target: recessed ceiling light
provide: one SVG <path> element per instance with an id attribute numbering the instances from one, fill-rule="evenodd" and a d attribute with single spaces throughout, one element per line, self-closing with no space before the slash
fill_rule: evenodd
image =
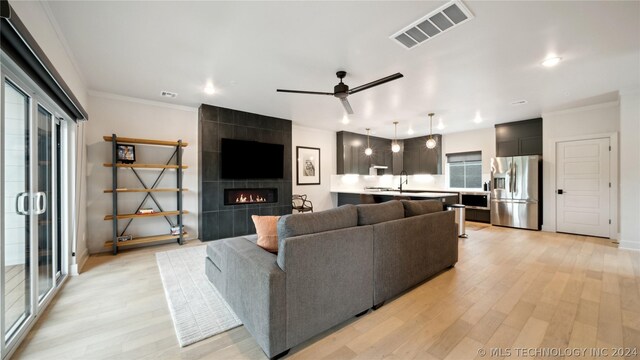
<path id="1" fill-rule="evenodd" d="M 409 128 L 407 132 L 409 134 L 407 135 L 412 135 L 414 134 L 414 130 L 410 128 Z"/>
<path id="2" fill-rule="evenodd" d="M 215 89 L 212 84 L 207 84 L 204 89 L 204 92 L 209 95 L 213 95 L 215 93 Z"/>
<path id="3" fill-rule="evenodd" d="M 341 123 L 347 125 L 345 124 L 349 124 L 350 121 L 347 115 L 345 114 L 343 117 Z"/>
<path id="4" fill-rule="evenodd" d="M 438 131 L 439 130 L 443 130 L 445 127 L 443 123 L 442 118 L 439 118 L 439 122 L 437 126 Z"/>
<path id="5" fill-rule="evenodd" d="M 481 114 L 477 113 L 475 118 L 474 118 L 473 122 L 477 124 L 482 122 L 483 120 L 480 115 Z"/>
<path id="6" fill-rule="evenodd" d="M 549 57 L 542 62 L 542 65 L 546 67 L 552 67 L 557 65 L 563 59 L 560 57 Z"/>

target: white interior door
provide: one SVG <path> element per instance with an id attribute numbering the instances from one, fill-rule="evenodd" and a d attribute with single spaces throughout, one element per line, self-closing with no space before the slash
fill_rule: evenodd
<path id="1" fill-rule="evenodd" d="M 610 215 L 610 161 L 609 138 L 582 140 L 561 142 L 557 143 L 556 196 L 557 231 L 602 237 L 609 237 Z"/>

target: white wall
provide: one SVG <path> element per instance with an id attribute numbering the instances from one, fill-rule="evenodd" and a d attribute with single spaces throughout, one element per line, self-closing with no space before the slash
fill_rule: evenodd
<path id="1" fill-rule="evenodd" d="M 618 101 L 543 114 L 543 230 L 555 232 L 556 228 L 556 187 L 555 183 L 556 161 L 555 149 L 557 141 L 576 140 L 594 136 L 608 136 L 612 134 L 617 134 L 620 130 L 620 111 Z M 616 237 L 619 205 L 618 190 L 620 185 L 613 179 L 611 203 L 613 237 Z M 620 161 L 616 158 L 611 163 L 612 169 L 616 169 Z M 617 178 L 617 172 L 611 176 Z M 618 153 L 614 150 L 613 154 Z"/>
<path id="2" fill-rule="evenodd" d="M 107 94 L 91 92 L 89 100 L 92 111 L 92 117 L 87 127 L 86 139 L 87 145 L 87 168 L 88 226 L 91 230 L 87 240 L 90 253 L 105 251 L 104 242 L 112 238 L 111 221 L 104 221 L 103 217 L 111 212 L 112 196 L 102 191 L 111 188 L 111 169 L 102 165 L 111 162 L 111 145 L 103 140 L 103 136 L 114 134 L 121 137 L 142 138 L 164 140 L 176 140 L 181 139 L 190 144 L 184 149 L 183 163 L 190 167 L 184 171 L 183 186 L 190 190 L 183 195 L 183 207 L 191 213 L 184 216 L 185 229 L 189 234 L 188 239 L 197 238 L 198 220 L 198 163 L 197 159 L 198 115 L 196 108 L 183 107 Z M 155 235 L 169 233 L 169 226 L 163 217 L 134 220 L 127 233 L 137 236 Z M 167 147 L 136 145 L 136 163 L 164 163 L 171 155 L 174 149 Z M 124 213 L 134 212 L 145 193 L 124 193 L 119 195 L 119 212 Z M 141 187 L 131 170 L 121 168 L 118 187 L 137 188 Z M 175 193 L 155 193 L 156 197 L 165 210 L 176 210 Z M 167 171 L 158 187 L 175 187 L 175 171 Z M 155 170 L 139 170 L 141 176 L 149 187 L 159 172 Z M 149 199 L 145 207 L 156 207 Z"/>
<path id="3" fill-rule="evenodd" d="M 292 170 L 293 174 L 292 181 L 293 187 L 292 194 L 306 194 L 309 200 L 313 201 L 314 211 L 320 211 L 330 209 L 337 206 L 337 199 L 336 195 L 330 193 L 331 183 L 331 176 L 336 174 L 336 145 L 337 141 L 336 136 L 336 132 L 292 125 Z M 321 168 L 321 176 L 320 185 L 297 185 L 296 178 L 296 146 L 300 146 L 320 148 Z"/>
<path id="4" fill-rule="evenodd" d="M 447 134 L 443 134 L 443 149 L 442 153 L 443 157 L 442 161 L 443 169 L 446 175 L 446 154 L 466 152 L 477 151 L 482 151 L 482 182 L 489 181 L 491 175 L 490 173 L 491 159 L 496 156 L 496 152 L 495 127 Z"/>
<path id="5" fill-rule="evenodd" d="M 46 2 L 40 1 L 12 1 L 11 5 L 37 43 L 83 107 L 90 113 L 87 89 L 85 82 L 81 73 L 75 65 L 75 61 L 58 29 L 56 22 L 50 14 Z M 78 218 L 75 223 L 77 228 L 77 243 L 75 251 L 77 255 L 77 264 L 81 265 L 86 261 L 88 253 L 85 240 L 86 236 L 86 198 L 83 194 L 82 188 L 86 188 L 86 178 L 83 173 L 78 173 L 77 190 Z M 83 131 L 77 129 L 80 135 L 76 139 L 78 143 L 76 147 L 77 151 L 75 155 L 78 159 L 85 159 L 82 155 L 86 150 L 84 146 Z M 72 258 L 71 264 L 73 268 L 77 269 Z"/>
<path id="6" fill-rule="evenodd" d="M 620 178 L 621 210 L 620 223 L 621 227 L 620 236 L 620 248 L 640 249 L 640 93 L 636 92 L 632 93 L 622 93 L 620 100 L 620 162 L 622 165 L 620 168 Z"/>

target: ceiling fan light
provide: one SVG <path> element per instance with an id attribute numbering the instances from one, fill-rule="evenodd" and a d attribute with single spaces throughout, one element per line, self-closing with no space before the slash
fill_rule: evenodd
<path id="1" fill-rule="evenodd" d="M 429 149 L 434 149 L 436 147 L 437 143 L 435 139 L 431 138 L 429 138 L 426 142 L 426 147 Z"/>
<path id="2" fill-rule="evenodd" d="M 392 146 L 392 152 L 397 153 L 400 151 L 400 145 L 398 143 L 394 143 Z"/>

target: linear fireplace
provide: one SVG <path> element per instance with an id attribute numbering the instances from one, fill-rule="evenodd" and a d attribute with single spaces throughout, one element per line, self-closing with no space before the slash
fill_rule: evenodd
<path id="1" fill-rule="evenodd" d="M 276 188 L 233 188 L 231 189 L 224 189 L 224 205 L 240 205 L 253 204 L 274 203 L 278 202 L 278 192 Z"/>

